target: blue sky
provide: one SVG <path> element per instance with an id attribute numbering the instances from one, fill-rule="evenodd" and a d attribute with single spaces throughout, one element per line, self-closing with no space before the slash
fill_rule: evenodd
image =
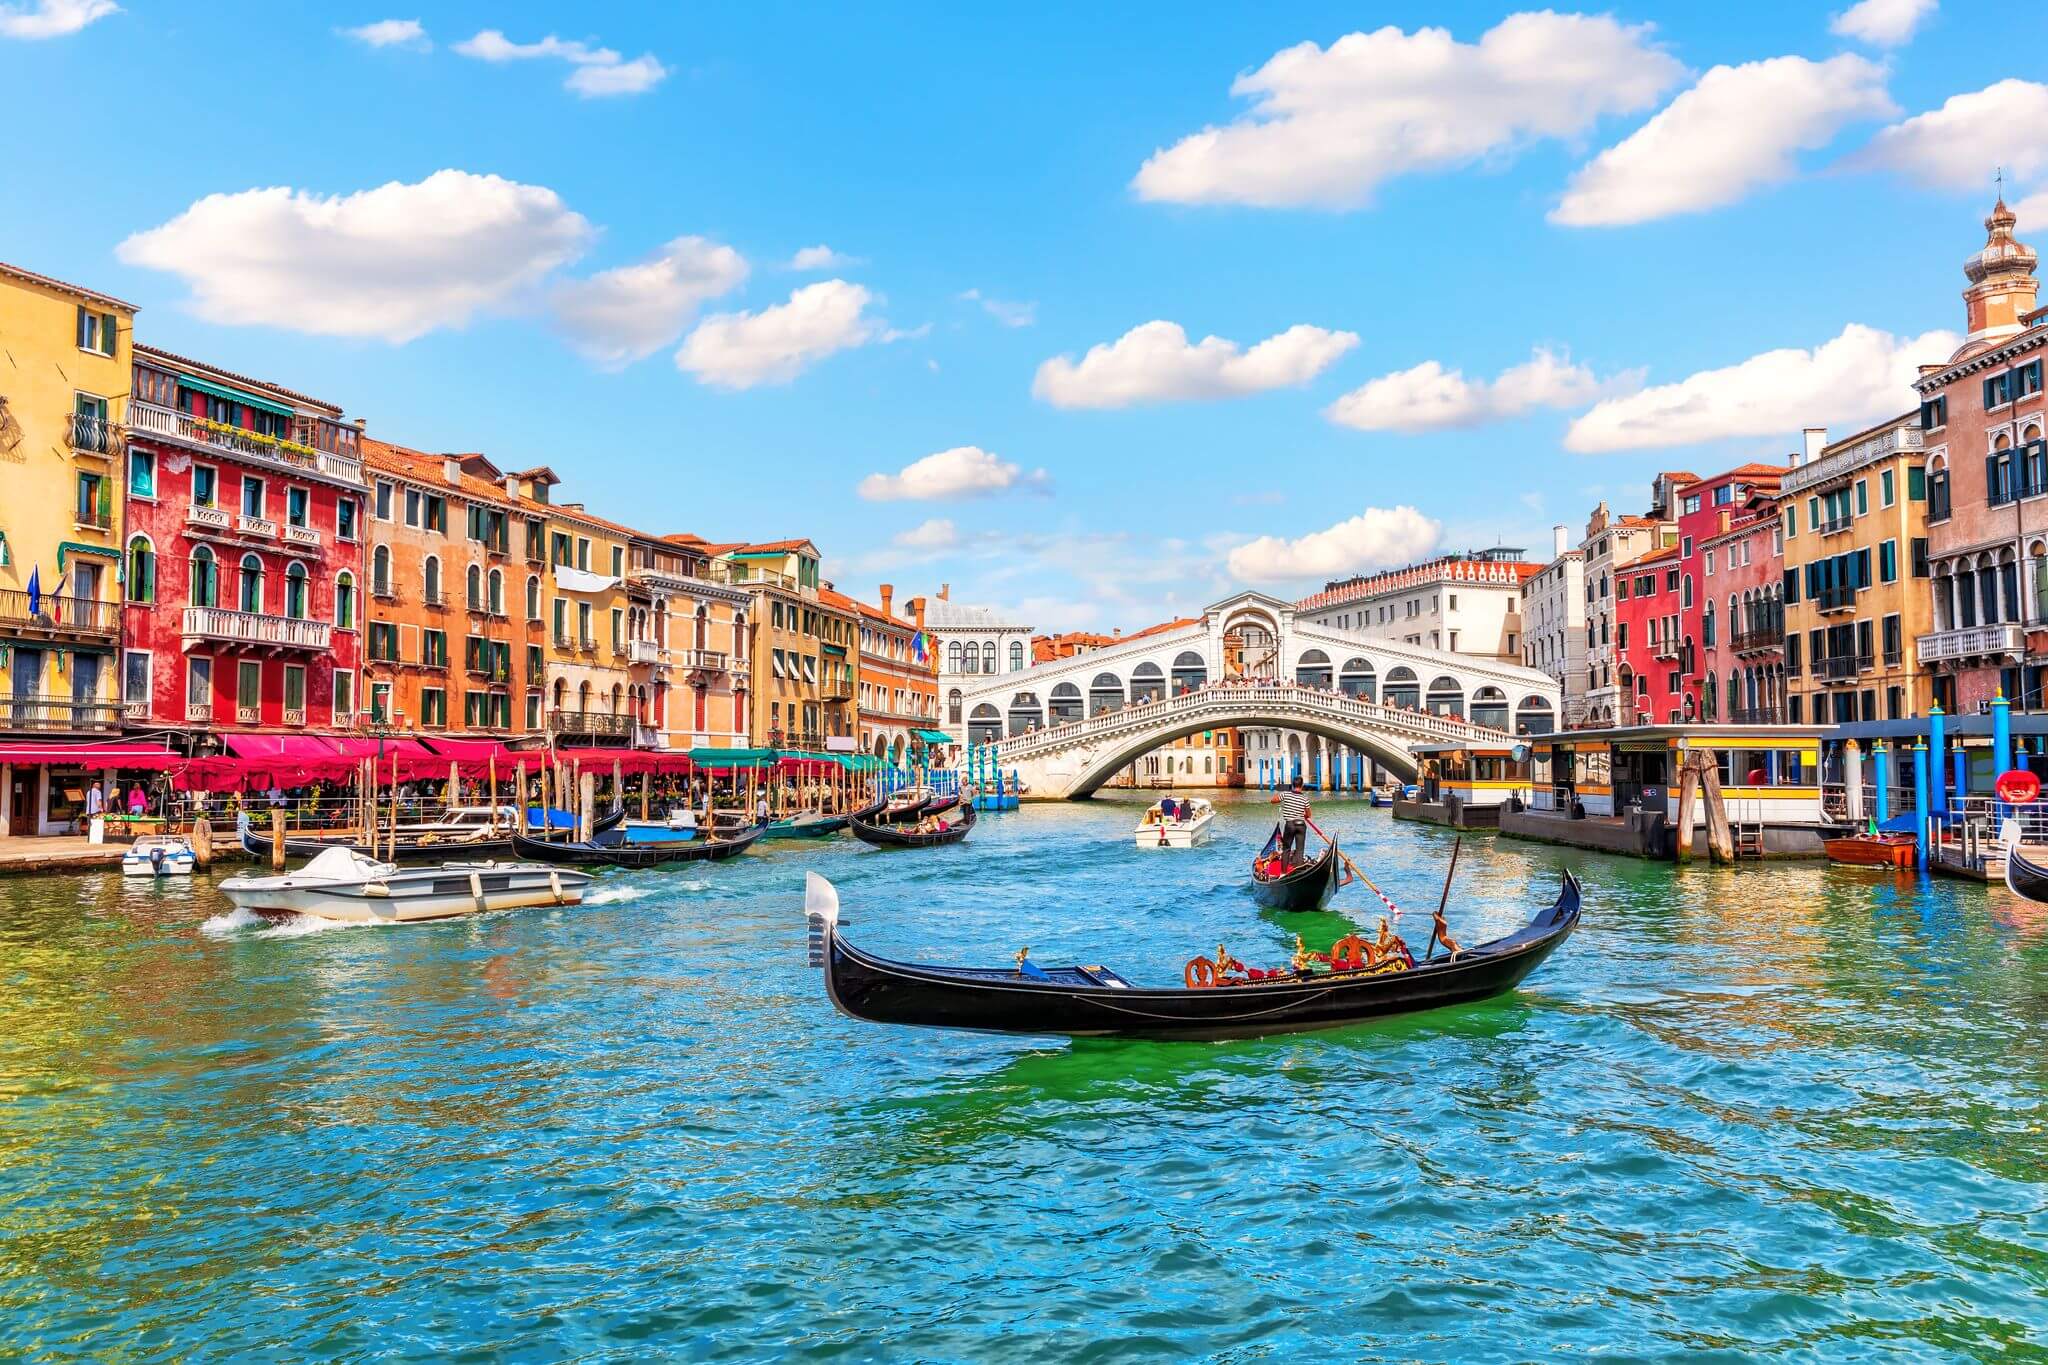
<path id="1" fill-rule="evenodd" d="M 1997 162 L 2029 239 L 2048 244 L 2048 9 L 2005 7 L 1989 44 L 1976 7 L 1898 0 L 1848 7 L 1728 4 L 1531 15 L 1496 6 L 940 7 L 405 5 L 396 9 L 20 0 L 0 7 L 0 72 L 21 110 L 63 111 L 14 129 L 0 258 L 138 302 L 143 340 L 337 401 L 386 440 L 556 468 L 569 498 L 654 531 L 816 539 L 841 587 L 868 596 L 877 580 L 1018 608 L 1043 629 L 1145 625 L 1244 582 L 1286 593 L 1429 550 L 1502 540 L 1544 548 L 1553 520 L 1579 528 L 1596 498 L 1635 507 L 1652 472 L 1782 457 L 1808 423 L 1843 432 L 1909 405 L 1902 377 L 1961 327 L 1960 260 L 1980 244 Z"/>

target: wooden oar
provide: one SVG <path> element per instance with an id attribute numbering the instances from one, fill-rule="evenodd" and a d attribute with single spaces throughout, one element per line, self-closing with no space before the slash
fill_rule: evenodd
<path id="1" fill-rule="evenodd" d="M 1453 854 L 1447 872 L 1438 910 L 1434 919 L 1431 938 L 1425 952 L 1424 962 L 1431 961 L 1439 936 L 1439 930 L 1434 926 L 1445 923 L 1444 914 L 1447 905 L 1448 895 L 1462 843 L 1462 834 L 1454 840 Z"/>
<path id="2" fill-rule="evenodd" d="M 1305 823 L 1337 851 L 1338 856 L 1353 876 L 1364 882 L 1379 895 L 1384 896 L 1348 855 L 1310 818 Z"/>

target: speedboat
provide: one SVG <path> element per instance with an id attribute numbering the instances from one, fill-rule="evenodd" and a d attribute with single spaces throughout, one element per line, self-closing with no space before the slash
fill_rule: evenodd
<path id="1" fill-rule="evenodd" d="M 175 835 L 139 836 L 123 855 L 121 865 L 122 875 L 160 877 L 168 875 L 191 875 L 196 867 L 196 853 L 187 837 Z"/>
<path id="2" fill-rule="evenodd" d="M 1389 808 L 1401 791 L 1397 785 L 1387 784 L 1371 788 L 1368 793 L 1369 805 L 1376 808 Z"/>
<path id="3" fill-rule="evenodd" d="M 1208 837 L 1215 819 L 1215 811 L 1211 802 L 1202 798 L 1165 798 L 1148 808 L 1133 834 L 1135 846 L 1142 848 L 1191 848 Z M 1169 816 L 1165 810 L 1170 801 L 1173 806 L 1173 814 Z"/>
<path id="4" fill-rule="evenodd" d="M 299 914 L 337 921 L 399 923 L 429 921 L 513 908 L 580 904 L 592 879 L 587 873 L 525 862 L 454 862 L 407 868 L 375 860 L 341 845 L 326 849 L 297 871 L 278 875 L 237 875 L 220 882 L 219 889 L 236 907 L 267 916 Z"/>

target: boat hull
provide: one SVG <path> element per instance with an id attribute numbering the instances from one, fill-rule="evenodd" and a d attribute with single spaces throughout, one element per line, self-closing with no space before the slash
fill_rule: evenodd
<path id="1" fill-rule="evenodd" d="M 851 821 L 852 832 L 863 842 L 880 848 L 917 848 L 959 843 L 965 839 L 977 821 L 973 807 L 961 807 L 959 817 L 948 830 L 920 833 L 887 824 L 869 822 L 856 818 Z"/>
<path id="2" fill-rule="evenodd" d="M 1338 882 L 1339 858 L 1337 846 L 1331 842 L 1319 858 L 1292 871 L 1276 877 L 1264 877 L 1255 870 L 1252 883 L 1253 895 L 1260 905 L 1271 909 L 1294 912 L 1321 910 L 1334 893 Z"/>
<path id="3" fill-rule="evenodd" d="M 863 952 L 840 939 L 835 924 L 822 927 L 827 991 L 836 1009 L 862 1021 L 1010 1034 L 1061 1036 L 1108 1036 L 1199 1041 L 1244 1038 L 1336 1028 L 1369 1020 L 1484 1000 L 1514 989 L 1568 939 L 1580 917 L 1578 881 L 1567 873 L 1559 898 L 1516 933 L 1466 951 L 1454 960 L 1443 958 L 1406 970 L 1373 969 L 1274 979 L 1203 989 L 1144 989 L 1130 986 L 1098 968 L 1054 968 L 1038 981 L 1013 970 L 941 968 L 889 961 Z"/>
<path id="4" fill-rule="evenodd" d="M 1141 825 L 1133 831 L 1134 847 L 1142 848 L 1186 849 L 1207 841 L 1213 831 L 1216 816 L 1210 812 L 1191 822 L 1145 826 Z"/>
<path id="5" fill-rule="evenodd" d="M 1888 867 L 1898 869 L 1910 869 L 1915 865 L 1917 850 L 1912 836 L 1880 836 L 1879 838 L 1853 837 L 1823 840 L 1823 847 L 1830 861 L 1847 865 Z"/>
<path id="6" fill-rule="evenodd" d="M 348 923 L 418 923 L 519 908 L 574 905 L 582 902 L 590 881 L 589 875 L 544 867 L 482 863 L 471 866 L 451 864 L 439 869 L 405 872 L 384 880 L 342 885 L 285 877 L 232 877 L 218 887 L 232 905 L 266 917 L 300 915 Z"/>

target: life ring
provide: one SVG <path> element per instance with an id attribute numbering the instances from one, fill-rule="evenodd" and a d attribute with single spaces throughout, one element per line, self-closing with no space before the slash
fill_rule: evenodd
<path id="1" fill-rule="evenodd" d="M 1188 961 L 1184 970 L 1184 982 L 1188 989 L 1203 989 L 1212 988 L 1217 984 L 1218 974 L 1216 963 L 1212 959 L 1205 957 L 1197 957 Z"/>
<path id="2" fill-rule="evenodd" d="M 1333 943 L 1329 953 L 1329 959 L 1333 970 L 1350 970 L 1366 965 L 1367 940 L 1355 933 L 1346 935 Z"/>
<path id="3" fill-rule="evenodd" d="M 1999 800 L 2011 804 L 2027 804 L 2039 799 L 2042 784 L 2032 771 L 2025 769 L 2013 769 L 1999 775 L 1995 784 L 1995 791 Z"/>

